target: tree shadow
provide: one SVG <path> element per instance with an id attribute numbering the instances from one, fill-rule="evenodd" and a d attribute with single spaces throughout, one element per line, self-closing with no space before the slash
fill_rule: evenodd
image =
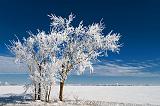
<path id="1" fill-rule="evenodd" d="M 20 95 L 10 94 L 6 94 L 2 97 L 0 97 L 0 105 L 13 104 L 18 104 L 16 103 L 21 104 L 29 104 L 26 102 L 31 101 L 32 101 L 32 98 L 30 94 Z"/>

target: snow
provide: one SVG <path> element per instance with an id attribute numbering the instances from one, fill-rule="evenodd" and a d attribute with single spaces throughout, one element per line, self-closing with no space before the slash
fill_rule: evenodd
<path id="1" fill-rule="evenodd" d="M 143 104 L 147 104 L 160 105 L 160 86 L 69 86 L 69 85 L 64 87 L 64 100 L 72 100 L 77 101 L 75 100 L 92 101 L 102 101 L 114 103 L 124 103 Z M 0 98 L 5 97 L 7 96 L 5 95 L 22 95 L 24 91 L 24 87 L 22 86 L 0 86 Z M 59 86 L 54 86 L 56 87 L 52 87 L 51 99 L 54 100 L 58 100 L 58 96 Z M 57 102 L 57 104 L 61 104 L 63 103 Z M 1 100 L 0 102 L 1 104 Z"/>

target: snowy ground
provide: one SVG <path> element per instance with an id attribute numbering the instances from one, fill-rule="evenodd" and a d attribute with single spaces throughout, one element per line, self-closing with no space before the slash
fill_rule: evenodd
<path id="1" fill-rule="evenodd" d="M 65 86 L 64 91 L 64 97 L 65 103 L 63 103 L 56 101 L 57 99 L 58 101 L 58 94 L 59 86 L 58 86 L 53 87 L 53 88 L 51 96 L 52 100 L 55 100 L 55 102 L 53 103 L 47 104 L 49 105 L 52 104 L 53 106 L 60 105 L 74 106 L 76 104 L 91 105 L 118 106 L 151 106 L 150 104 L 154 105 L 158 105 L 160 106 L 160 86 Z M 33 105 L 43 105 L 41 104 L 48 105 L 43 103 L 40 102 L 22 101 L 23 96 L 24 88 L 23 86 L 0 86 L 0 105 L 2 104 L 6 104 L 10 106 L 14 104 L 12 103 L 21 103 L 17 106 L 22 106 L 22 104 L 26 106 Z"/>

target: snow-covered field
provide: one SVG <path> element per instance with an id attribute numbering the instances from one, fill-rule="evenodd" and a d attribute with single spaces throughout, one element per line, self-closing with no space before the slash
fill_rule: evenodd
<path id="1" fill-rule="evenodd" d="M 99 103 L 101 105 L 109 103 L 114 105 L 113 106 L 118 103 L 119 105 L 117 106 L 123 106 L 123 104 L 128 104 L 128 106 L 135 106 L 132 104 L 140 104 L 150 106 L 150 104 L 156 105 L 160 105 L 160 86 L 65 86 L 64 91 L 64 100 L 67 101 L 75 101 L 73 102 L 85 101 L 85 103 L 92 102 L 92 105 L 97 105 L 95 104 L 96 102 Z M 12 105 L 14 102 L 20 100 L 17 98 L 21 98 L 20 94 L 21 95 L 23 95 L 24 89 L 24 87 L 22 86 L 0 86 L 0 104 L 2 104 L 5 100 L 7 105 Z M 54 86 L 56 87 L 53 87 L 51 96 L 52 100 L 58 100 L 58 94 L 59 86 Z M 55 105 L 64 104 L 56 101 L 56 103 L 52 103 Z M 26 105 L 31 102 L 28 102 L 24 105 Z M 40 106 L 40 104 L 42 103 L 38 102 Z M 32 103 L 33 104 L 36 102 L 33 102 Z M 8 104 L 7 102 L 8 99 Z M 113 105 L 108 105 L 111 106 Z"/>

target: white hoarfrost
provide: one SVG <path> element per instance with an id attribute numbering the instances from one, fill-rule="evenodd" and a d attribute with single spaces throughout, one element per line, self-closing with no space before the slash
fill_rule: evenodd
<path id="1" fill-rule="evenodd" d="M 48 102 L 52 83 L 53 84 L 57 79 L 60 83 L 60 101 L 62 98 L 63 90 L 63 86 L 65 81 L 67 77 L 70 72 L 75 70 L 80 74 L 84 72 L 86 68 L 90 68 L 90 72 L 93 72 L 92 60 L 97 60 L 97 56 L 102 56 L 108 52 L 106 51 L 118 52 L 120 47 L 119 43 L 120 35 L 111 32 L 106 35 L 102 33 L 104 26 L 101 22 L 99 23 L 94 23 L 88 26 L 84 26 L 82 20 L 77 27 L 73 26 L 71 22 L 72 22 L 75 17 L 72 13 L 68 18 L 63 18 L 59 16 L 51 15 L 49 16 L 51 20 L 51 30 L 48 34 L 43 31 L 40 31 L 36 34 L 29 33 L 30 37 L 21 41 L 19 40 L 11 42 L 12 46 L 7 46 L 16 57 L 16 62 L 21 62 L 25 63 L 28 67 L 29 72 L 32 83 L 34 98 L 36 100 L 44 100 Z"/>

